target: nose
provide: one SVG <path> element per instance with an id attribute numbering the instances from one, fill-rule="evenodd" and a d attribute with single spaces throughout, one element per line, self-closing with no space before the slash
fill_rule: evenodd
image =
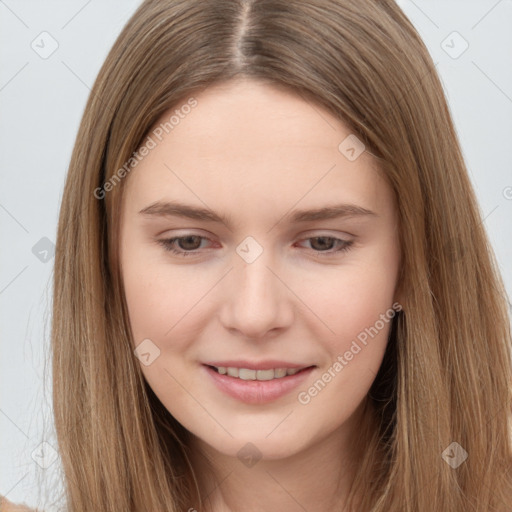
<path id="1" fill-rule="evenodd" d="M 285 281 L 278 271 L 268 255 L 270 251 L 264 251 L 253 263 L 247 263 L 235 255 L 235 264 L 227 280 L 224 292 L 226 296 L 221 313 L 221 321 L 225 328 L 241 337 L 255 340 L 277 335 L 293 323 L 294 312 L 293 299 L 294 295 L 290 289 L 290 284 Z"/>

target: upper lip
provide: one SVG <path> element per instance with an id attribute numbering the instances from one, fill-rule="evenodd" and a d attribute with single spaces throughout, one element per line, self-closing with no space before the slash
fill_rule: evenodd
<path id="1" fill-rule="evenodd" d="M 268 360 L 256 362 L 252 362 L 243 360 L 226 360 L 222 361 L 215 361 L 204 363 L 209 366 L 222 367 L 226 367 L 243 368 L 257 370 L 266 370 L 278 368 L 295 369 L 302 369 L 315 365 L 305 365 L 288 362 L 280 360 Z"/>

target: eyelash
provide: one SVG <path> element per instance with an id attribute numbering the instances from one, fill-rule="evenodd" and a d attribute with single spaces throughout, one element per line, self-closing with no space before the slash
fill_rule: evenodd
<path id="1" fill-rule="evenodd" d="M 185 235 L 181 237 L 176 237 L 169 239 L 158 240 L 158 243 L 163 246 L 166 251 L 181 257 L 185 257 L 198 254 L 197 250 L 193 251 L 184 251 L 175 249 L 173 245 L 175 241 L 193 237 L 200 237 L 198 238 L 209 240 L 208 238 L 192 234 L 190 235 Z M 349 250 L 353 244 L 353 241 L 343 240 L 335 237 L 319 236 L 303 239 L 307 240 L 325 238 L 337 242 L 341 242 L 341 247 L 335 250 L 323 251 L 314 251 L 315 255 L 326 257 L 332 256 L 336 254 L 345 252 Z"/>

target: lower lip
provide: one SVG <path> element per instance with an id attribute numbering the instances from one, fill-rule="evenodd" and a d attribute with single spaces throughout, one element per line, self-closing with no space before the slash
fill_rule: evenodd
<path id="1" fill-rule="evenodd" d="M 207 365 L 203 365 L 207 373 L 219 389 L 232 397 L 249 404 L 261 404 L 270 402 L 279 398 L 290 392 L 305 380 L 311 373 L 315 367 L 310 367 L 293 375 L 267 381 L 249 380 L 244 380 L 226 375 L 220 374 Z"/>

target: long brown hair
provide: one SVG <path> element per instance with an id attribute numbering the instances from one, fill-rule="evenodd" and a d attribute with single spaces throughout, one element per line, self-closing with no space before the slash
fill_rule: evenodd
<path id="1" fill-rule="evenodd" d="M 186 511 L 203 503 L 190 457 L 187 432 L 166 410 L 144 380 L 134 350 L 118 261 L 119 205 L 129 172 L 119 173 L 141 145 L 158 119 L 169 109 L 185 104 L 207 86 L 242 76 L 285 87 L 310 102 L 328 110 L 344 122 L 374 156 L 395 193 L 400 223 L 402 265 L 399 283 L 404 311 L 395 318 L 384 361 L 369 394 L 376 408 L 374 427 L 361 430 L 364 452 L 351 489 L 360 498 L 358 510 L 376 512 L 485 511 L 504 510 L 512 505 L 510 429 L 511 337 L 506 294 L 482 221 L 441 85 L 432 59 L 412 24 L 392 0 L 324 0 L 147 0 L 139 7 L 116 40 L 91 91 L 76 140 L 63 195 L 56 243 L 52 335 L 54 417 L 65 482 L 68 512 Z M 455 454 L 467 453 L 467 459 L 455 468 L 448 461 Z"/>

